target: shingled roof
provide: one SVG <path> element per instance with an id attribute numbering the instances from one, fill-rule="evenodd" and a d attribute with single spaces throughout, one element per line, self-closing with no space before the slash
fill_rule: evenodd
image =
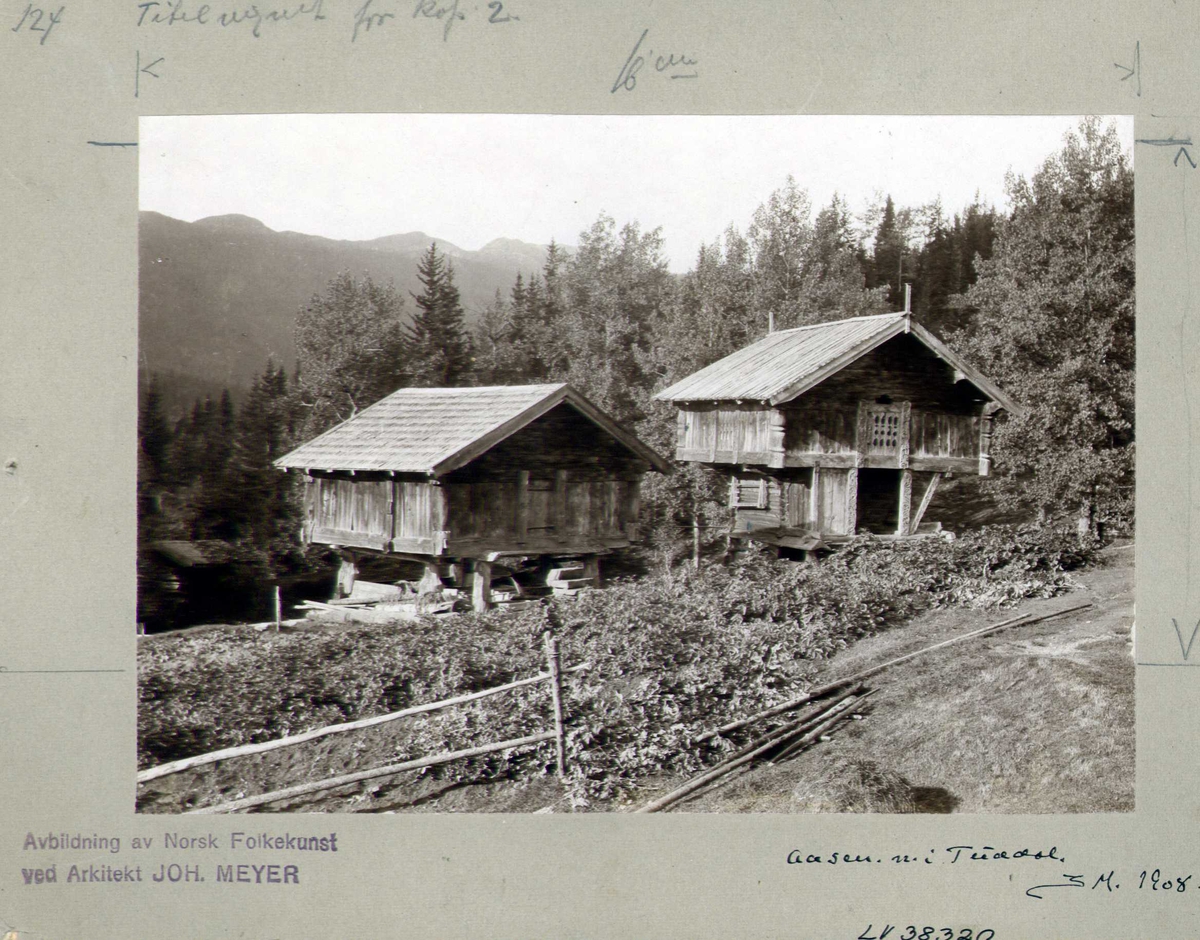
<path id="1" fill-rule="evenodd" d="M 354 416 L 275 461 L 276 467 L 325 470 L 388 471 L 440 476 L 466 464 L 561 403 L 569 405 L 660 471 L 667 471 L 670 464 L 566 384 L 456 388 L 407 388 L 398 390 Z"/>
<path id="2" fill-rule="evenodd" d="M 990 399 L 1011 412 L 1018 414 L 1024 409 L 903 312 L 836 321 L 770 333 L 762 339 L 704 368 L 658 393 L 656 399 L 675 402 L 737 400 L 761 401 L 776 405 L 793 399 L 895 336 L 908 332 L 960 373 Z"/>

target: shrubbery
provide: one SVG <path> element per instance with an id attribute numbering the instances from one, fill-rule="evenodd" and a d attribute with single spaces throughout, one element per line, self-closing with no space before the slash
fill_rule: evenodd
<path id="1" fill-rule="evenodd" d="M 140 651 L 139 759 L 143 766 L 239 743 L 258 741 L 490 687 L 543 670 L 542 633 L 554 619 L 565 666 L 589 661 L 589 672 L 567 680 L 568 761 L 581 791 L 606 799 L 653 773 L 690 773 L 733 745 L 721 740 L 695 747 L 688 742 L 703 731 L 802 692 L 818 661 L 925 608 L 943 606 L 997 607 L 1025 597 L 1054 595 L 1068 589 L 1068 571 L 1087 563 L 1095 546 L 1079 543 L 1074 534 L 1036 527 L 993 527 L 952 540 L 932 539 L 891 543 L 862 537 L 816 565 L 779 562 L 762 553 L 751 553 L 740 564 L 611 585 L 545 612 L 475 614 L 338 633 L 259 634 L 215 631 L 148 641 Z M 414 723 L 409 746 L 426 753 L 526 735 L 551 726 L 548 691 L 541 686 L 491 698 Z M 535 759 L 518 759 L 524 768 L 550 766 L 550 749 L 544 746 Z M 470 768 L 450 766 L 445 774 L 469 774 Z"/>

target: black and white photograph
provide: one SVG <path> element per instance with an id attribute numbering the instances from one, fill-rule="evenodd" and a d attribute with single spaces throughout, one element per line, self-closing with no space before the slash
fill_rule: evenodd
<path id="1" fill-rule="evenodd" d="M 158 814 L 299 813 L 1085 814 L 1134 811 L 1134 496 L 1135 314 L 1133 118 L 1107 116 L 680 116 L 302 113 L 141 117 L 138 137 L 137 812 Z"/>

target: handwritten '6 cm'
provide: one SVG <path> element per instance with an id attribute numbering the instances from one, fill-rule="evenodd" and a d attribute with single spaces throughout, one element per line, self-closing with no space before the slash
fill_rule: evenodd
<path id="1" fill-rule="evenodd" d="M 638 85 L 638 74 L 645 65 L 647 56 L 653 56 L 653 50 L 649 50 L 645 55 L 640 54 L 640 49 L 650 30 L 644 29 L 628 57 L 610 91 L 615 94 L 618 90 L 633 91 Z M 684 54 L 672 53 L 668 55 L 660 55 L 655 59 L 654 68 L 657 73 L 668 73 L 671 79 L 685 79 L 698 77 L 698 72 L 694 71 L 687 72 L 678 70 L 693 68 L 699 61 Z"/>

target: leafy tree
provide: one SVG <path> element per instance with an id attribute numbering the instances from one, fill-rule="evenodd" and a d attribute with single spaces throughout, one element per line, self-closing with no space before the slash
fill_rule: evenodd
<path id="1" fill-rule="evenodd" d="M 418 265 L 418 279 L 422 285 L 422 293 L 413 295 L 418 309 L 411 326 L 411 356 L 410 367 L 412 384 L 433 387 L 447 387 L 465 384 L 471 375 L 473 352 L 471 340 L 465 326 L 465 320 L 458 290 L 455 285 L 452 265 L 437 249 L 436 243 L 432 243 Z"/>
<path id="2" fill-rule="evenodd" d="M 1134 263 L 1133 174 L 1113 127 L 1103 128 L 1097 119 L 1087 119 L 1068 137 L 1061 152 L 1049 158 L 1030 180 L 1012 176 L 1006 181 L 1013 211 L 999 226 L 994 257 L 979 263 L 979 277 L 964 298 L 974 320 L 952 341 L 1028 408 L 1028 415 L 1001 423 L 994 438 L 993 451 L 1002 471 L 1000 497 L 1010 503 L 1026 503 L 1046 513 L 1078 510 L 1083 525 L 1129 517 L 1132 497 L 1134 430 Z"/>
<path id="3" fill-rule="evenodd" d="M 311 437 L 348 418 L 406 383 L 411 340 L 406 336 L 404 300 L 391 284 L 377 285 L 368 275 L 358 281 L 345 271 L 332 279 L 323 294 L 315 295 L 298 316 L 294 333 L 297 351 L 298 397 L 308 414 L 304 424 L 304 437 Z"/>
<path id="4" fill-rule="evenodd" d="M 662 238 L 659 230 L 643 233 L 637 223 L 627 223 L 618 233 L 614 219 L 603 214 L 591 228 L 581 234 L 579 247 L 564 268 L 561 285 L 562 311 L 544 333 L 543 353 L 551 378 L 572 384 L 619 421 L 634 422 L 643 417 L 652 382 L 648 370 L 653 327 L 671 300 L 674 284 L 662 254 Z M 557 272 L 553 290 L 559 290 Z"/>
<path id="5" fill-rule="evenodd" d="M 694 268 L 680 278 L 674 302 L 656 324 L 653 348 L 654 371 L 660 385 L 665 386 L 685 377 L 757 339 L 766 331 L 766 319 L 754 306 L 754 290 L 750 245 L 732 224 L 716 242 L 700 247 Z"/>

